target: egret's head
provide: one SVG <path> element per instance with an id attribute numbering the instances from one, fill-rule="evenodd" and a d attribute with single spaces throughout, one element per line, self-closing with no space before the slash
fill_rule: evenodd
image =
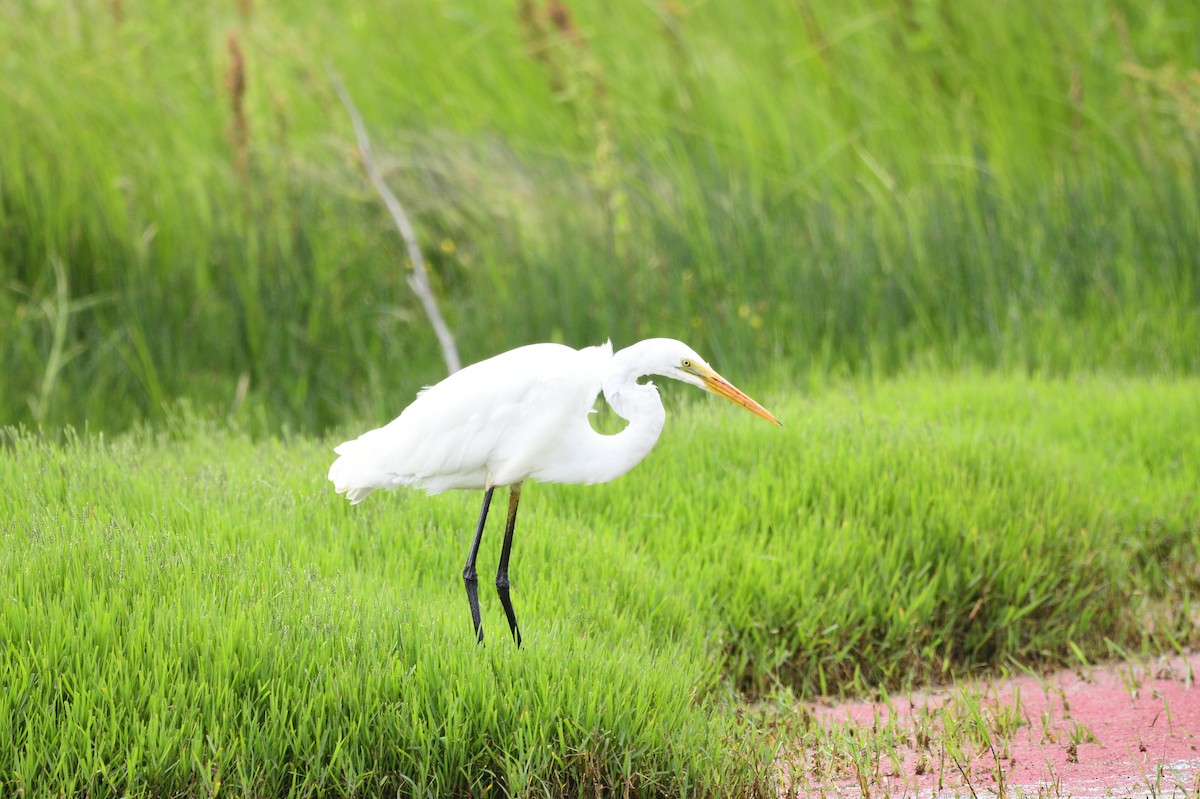
<path id="1" fill-rule="evenodd" d="M 659 373 L 663 375 L 701 388 L 721 396 L 775 424 L 781 423 L 762 406 L 713 370 L 711 366 L 693 350 L 681 342 L 670 340 L 661 340 L 666 367 Z"/>
<path id="2" fill-rule="evenodd" d="M 680 343 L 677 351 L 672 353 L 666 376 L 697 387 L 707 389 L 704 376 L 716 373 L 711 368 L 694 350 Z"/>

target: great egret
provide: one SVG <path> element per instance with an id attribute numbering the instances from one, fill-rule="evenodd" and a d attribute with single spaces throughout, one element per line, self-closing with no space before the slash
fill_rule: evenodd
<path id="1" fill-rule="evenodd" d="M 522 641 L 509 594 L 508 565 L 522 483 L 528 478 L 545 482 L 590 484 L 612 480 L 626 473 L 648 454 L 663 429 L 666 414 L 654 384 L 637 382 L 642 377 L 654 375 L 672 378 L 718 394 L 775 424 L 781 424 L 764 408 L 719 375 L 687 345 L 675 340 L 655 337 L 614 352 L 610 343 L 578 350 L 551 342 L 524 346 L 468 366 L 422 392 L 394 421 L 335 447 L 338 457 L 327 472 L 336 489 L 356 505 L 376 490 L 408 485 L 435 494 L 448 489 L 484 489 L 483 505 L 462 575 L 478 642 L 484 640 L 477 595 L 476 557 L 495 486 L 510 486 L 508 515 L 495 584 L 517 647 Z M 587 421 L 601 390 L 611 408 L 629 424 L 614 435 L 598 434 Z"/>

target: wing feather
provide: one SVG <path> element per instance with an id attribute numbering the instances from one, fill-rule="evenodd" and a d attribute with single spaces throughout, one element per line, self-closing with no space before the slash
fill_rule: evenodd
<path id="1" fill-rule="evenodd" d="M 328 471 L 336 489 L 356 504 L 376 489 L 408 485 L 434 493 L 453 488 L 474 488 L 510 484 L 530 476 L 554 450 L 560 436 L 591 409 L 600 390 L 607 363 L 612 358 L 611 344 L 577 350 L 558 344 L 535 344 L 516 349 L 467 367 L 419 393 L 415 401 L 392 422 L 334 448 L 339 457 Z"/>

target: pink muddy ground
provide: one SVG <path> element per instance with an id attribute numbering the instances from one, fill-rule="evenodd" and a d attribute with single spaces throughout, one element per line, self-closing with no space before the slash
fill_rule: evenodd
<path id="1" fill-rule="evenodd" d="M 909 797 L 994 795 L 1059 797 L 1200 796 L 1200 689 L 1192 682 L 1200 666 L 1200 652 L 1188 656 L 1062 672 L 1039 678 L 1031 676 L 973 687 L 991 716 L 997 709 L 1019 707 L 1019 726 L 1009 740 L 993 740 L 993 750 L 974 752 L 962 770 L 933 745 L 919 748 L 913 735 L 898 750 L 904 757 L 899 770 L 886 758 L 868 791 L 875 796 Z M 868 728 L 889 718 L 885 705 L 862 703 L 810 708 L 823 727 L 852 723 Z M 959 688 L 891 700 L 901 730 L 913 731 L 914 715 L 952 704 Z M 859 796 L 863 793 L 852 774 L 820 786 L 798 778 L 793 790 L 801 794 L 814 792 L 832 796 Z M 785 794 L 793 782 L 786 763 L 781 767 Z M 997 778 L 997 755 L 1003 784 Z"/>

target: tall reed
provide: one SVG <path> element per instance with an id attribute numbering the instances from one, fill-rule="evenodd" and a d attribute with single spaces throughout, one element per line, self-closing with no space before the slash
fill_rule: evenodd
<path id="1" fill-rule="evenodd" d="M 13 378 L 0 384 L 0 420 L 120 428 L 139 418 L 162 419 L 181 397 L 219 414 L 235 408 L 267 426 L 322 427 L 354 415 L 383 419 L 440 372 L 437 346 L 406 286 L 402 245 L 364 180 L 348 129 L 320 65 L 330 59 L 362 107 L 393 186 L 433 249 L 433 277 L 468 361 L 518 343 L 555 338 L 577 344 L 663 334 L 688 339 L 716 361 L 738 360 L 781 381 L 812 370 L 891 374 L 919 364 L 1063 372 L 1190 373 L 1197 369 L 1200 252 L 1195 38 L 1199 11 L 1186 4 L 1164 4 L 1155 14 L 1125 3 L 1075 4 L 1051 14 L 1034 3 L 915 4 L 898 0 L 855 0 L 837 5 L 765 1 L 752 7 L 527 0 L 505 15 L 449 3 L 400 15 L 355 4 L 180 8 L 152 3 L 13 7 L 0 34 L 11 67 L 0 76 L 0 112 L 10 132 L 0 146 L 0 350 Z M 66 329 L 45 310 L 73 307 Z"/>

